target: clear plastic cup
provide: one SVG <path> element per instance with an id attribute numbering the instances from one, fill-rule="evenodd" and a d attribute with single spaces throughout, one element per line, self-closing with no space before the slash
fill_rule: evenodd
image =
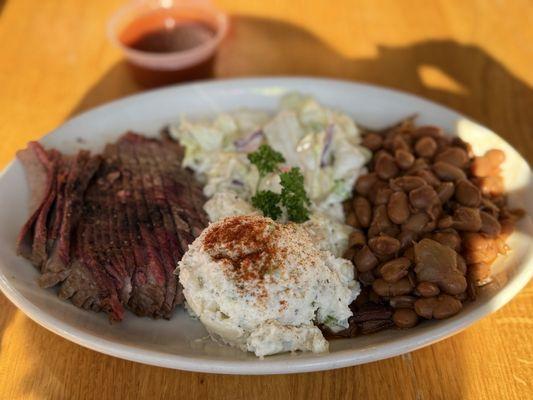
<path id="1" fill-rule="evenodd" d="M 122 51 L 131 68 L 133 74 L 137 81 L 145 86 L 158 86 L 182 81 L 206 78 L 212 75 L 214 60 L 218 46 L 225 35 L 228 27 L 228 20 L 227 15 L 217 9 L 207 0 L 141 0 L 130 3 L 118 10 L 111 18 L 108 25 L 108 34 L 112 43 Z M 143 46 L 150 44 L 157 48 L 160 44 L 164 44 L 165 40 L 157 37 L 157 32 L 180 25 L 193 23 L 208 27 L 211 34 L 207 35 L 199 33 L 194 38 L 190 39 L 187 48 L 177 50 L 167 51 L 139 48 L 140 41 L 145 40 Z"/>

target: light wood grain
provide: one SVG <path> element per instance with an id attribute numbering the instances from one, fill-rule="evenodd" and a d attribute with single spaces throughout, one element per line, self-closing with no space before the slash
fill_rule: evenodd
<path id="1" fill-rule="evenodd" d="M 217 59 L 217 77 L 260 75 L 317 75 L 357 80 L 394 87 L 432 99 L 471 116 L 502 135 L 529 159 L 533 161 L 533 22 L 533 6 L 530 0 L 426 1 L 267 1 L 223 0 L 216 2 L 232 15 L 232 29 Z M 356 367 L 320 373 L 264 377 L 245 377 L 199 374 L 150 367 L 102 355 L 65 341 L 33 323 L 0 295 L 0 399 L 182 398 L 278 399 L 351 398 L 378 399 L 533 399 L 533 287 L 532 283 L 507 306 L 458 335 L 427 348 L 400 357 Z M 0 167 L 5 166 L 28 140 L 36 139 L 80 111 L 139 90 L 131 80 L 118 53 L 106 40 L 104 23 L 121 1 L 47 0 L 0 0 Z"/>

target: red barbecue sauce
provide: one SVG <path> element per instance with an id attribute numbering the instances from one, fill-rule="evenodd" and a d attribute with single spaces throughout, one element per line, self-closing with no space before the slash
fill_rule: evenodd
<path id="1" fill-rule="evenodd" d="M 214 28 L 207 22 L 191 16 L 178 15 L 170 10 L 159 10 L 139 17 L 125 27 L 119 36 L 119 40 L 125 45 L 133 49 L 145 52 L 159 54 L 169 53 L 189 50 L 200 45 L 206 41 L 212 39 L 216 33 Z M 181 69 L 171 70 L 152 69 L 131 63 L 129 65 L 136 80 L 146 86 L 159 86 L 182 81 L 200 79 L 211 76 L 213 71 L 214 55 L 198 63 Z"/>

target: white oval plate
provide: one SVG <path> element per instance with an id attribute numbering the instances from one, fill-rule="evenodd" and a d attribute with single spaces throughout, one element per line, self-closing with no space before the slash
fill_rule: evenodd
<path id="1" fill-rule="evenodd" d="M 36 283 L 38 273 L 27 261 L 16 256 L 14 244 L 18 231 L 27 217 L 27 203 L 28 191 L 21 164 L 14 160 L 5 170 L 0 179 L 0 288 L 11 301 L 33 320 L 64 338 L 99 352 L 143 363 L 178 369 L 217 373 L 244 374 L 276 374 L 323 370 L 355 365 L 399 355 L 449 337 L 504 305 L 526 285 L 533 273 L 532 221 L 528 216 L 520 222 L 518 231 L 508 240 L 513 252 L 498 260 L 495 266 L 501 285 L 467 306 L 460 314 L 447 320 L 424 323 L 414 329 L 401 331 L 390 330 L 367 336 L 333 341 L 327 354 L 300 353 L 276 355 L 261 360 L 251 355 L 205 340 L 206 333 L 200 323 L 191 319 L 180 307 L 170 321 L 140 318 L 128 313 L 123 323 L 110 325 L 105 315 L 84 311 L 57 298 L 54 290 L 41 290 Z M 522 206 L 533 216 L 533 192 L 531 186 L 531 171 L 526 161 L 504 141 L 493 133 L 451 110 L 414 96 L 374 86 L 333 80 L 300 78 L 269 78 L 217 81 L 177 86 L 135 95 L 97 108 L 74 118 L 42 139 L 44 145 L 69 153 L 83 147 L 98 150 L 107 142 L 113 140 L 128 129 L 155 135 L 163 125 L 178 119 L 180 115 L 207 115 L 243 107 L 273 110 L 278 102 L 279 97 L 288 91 L 299 91 L 313 95 L 325 105 L 345 111 L 362 125 L 375 128 L 384 127 L 414 113 L 419 115 L 418 123 L 439 125 L 450 132 L 457 132 L 480 152 L 492 147 L 502 148 L 507 154 L 504 172 L 512 206 Z"/>

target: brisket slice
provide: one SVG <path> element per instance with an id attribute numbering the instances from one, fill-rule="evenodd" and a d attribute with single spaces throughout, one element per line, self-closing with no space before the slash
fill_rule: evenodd
<path id="1" fill-rule="evenodd" d="M 30 191 L 30 217 L 22 228 L 17 239 L 16 245 L 18 254 L 23 256 L 31 261 L 35 266 L 40 267 L 38 260 L 33 255 L 33 247 L 36 222 L 44 205 L 52 194 L 55 183 L 54 175 L 56 161 L 55 157 L 55 153 L 50 153 L 45 150 L 39 142 L 30 142 L 26 149 L 17 152 L 17 158 L 20 160 L 24 167 Z"/>
<path id="2" fill-rule="evenodd" d="M 41 286 L 49 287 L 60 283 L 59 296 L 84 309 L 106 312 L 111 320 L 122 320 L 125 306 L 138 315 L 169 318 L 175 306 L 183 301 L 181 287 L 174 271 L 188 246 L 208 223 L 202 208 L 205 200 L 191 173 L 181 168 L 183 150 L 175 141 L 151 139 L 132 133 L 126 133 L 114 144 L 107 145 L 102 156 L 93 157 L 87 152 L 81 151 L 74 157 L 65 157 L 54 151 L 47 152 L 39 145 L 29 145 L 31 151 L 26 155 L 29 176 L 32 168 L 40 183 L 35 190 L 39 195 L 31 217 L 21 233 L 20 252 L 25 255 L 35 253 L 42 266 Z"/>
<path id="3" fill-rule="evenodd" d="M 64 201 L 60 226 L 54 228 L 59 230 L 57 233 L 57 239 L 50 246 L 50 254 L 42 270 L 42 274 L 39 280 L 40 287 L 51 287 L 64 280 L 70 271 L 69 264 L 70 264 L 71 240 L 72 234 L 81 215 L 85 192 L 98 168 L 101 162 L 101 156 L 95 156 L 91 157 L 89 152 L 85 151 L 80 151 L 73 162 L 69 164 L 70 168 L 64 187 Z"/>
<path id="4" fill-rule="evenodd" d="M 124 201 L 131 202 L 132 210 L 130 225 L 135 227 L 135 240 L 133 244 L 134 254 L 139 255 L 140 261 L 136 266 L 132 279 L 132 290 L 128 305 L 132 311 L 141 316 L 160 316 L 160 311 L 165 299 L 166 276 L 162 258 L 159 249 L 160 245 L 155 236 L 145 197 L 143 172 L 136 156 L 135 143 L 122 137 L 117 144 L 119 156 L 125 171 L 126 183 L 130 194 Z"/>

